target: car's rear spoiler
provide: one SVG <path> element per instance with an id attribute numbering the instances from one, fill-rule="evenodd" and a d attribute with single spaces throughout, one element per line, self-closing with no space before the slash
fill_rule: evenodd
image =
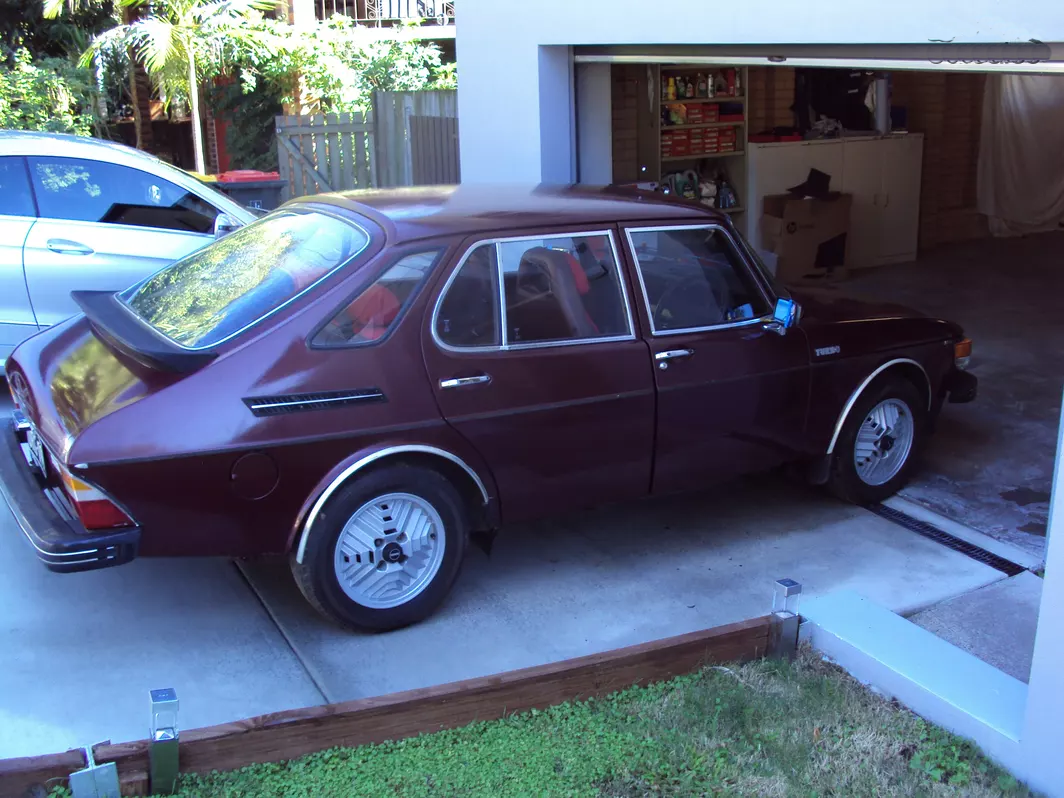
<path id="1" fill-rule="evenodd" d="M 186 349 L 158 333 L 137 317 L 118 298 L 116 293 L 104 291 L 71 291 L 71 296 L 84 313 L 98 337 L 107 345 L 138 363 L 152 369 L 183 373 L 194 372 L 216 358 L 217 352 Z"/>

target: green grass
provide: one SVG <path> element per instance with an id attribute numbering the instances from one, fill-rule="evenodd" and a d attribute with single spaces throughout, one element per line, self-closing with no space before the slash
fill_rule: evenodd
<path id="1" fill-rule="evenodd" d="M 861 687 L 844 673 L 806 649 L 794 665 L 766 660 L 731 668 L 715 668 L 644 688 L 631 688 L 602 700 L 573 703 L 411 739 L 354 749 L 334 749 L 284 763 L 257 765 L 233 772 L 181 777 L 178 794 L 190 798 L 401 796 L 405 798 L 447 796 L 744 796 L 1023 796 L 1031 794 L 966 743 Z"/>

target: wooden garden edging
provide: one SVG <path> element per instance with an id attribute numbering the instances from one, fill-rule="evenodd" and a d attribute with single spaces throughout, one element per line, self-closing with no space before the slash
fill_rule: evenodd
<path id="1" fill-rule="evenodd" d="M 634 685 L 662 680 L 693 671 L 707 663 L 751 660 L 765 656 L 770 640 L 772 616 L 763 617 L 573 659 L 468 680 L 370 698 L 261 715 L 241 721 L 184 731 L 180 735 L 180 772 L 187 773 L 231 770 L 257 763 L 286 760 L 337 746 L 350 747 L 404 738 L 466 725 L 475 721 L 496 719 L 518 712 L 606 694 Z M 54 786 L 85 765 L 81 750 L 59 754 L 0 760 L 0 796 L 27 796 L 35 785 Z M 96 763 L 113 762 L 117 765 L 124 795 L 146 794 L 149 746 L 148 740 L 94 746 Z"/>

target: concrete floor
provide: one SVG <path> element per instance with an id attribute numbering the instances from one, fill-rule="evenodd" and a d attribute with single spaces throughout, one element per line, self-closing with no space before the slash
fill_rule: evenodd
<path id="1" fill-rule="evenodd" d="M 910 616 L 909 620 L 947 641 L 1025 683 L 1029 681 L 1042 589 L 1042 579 L 1030 572 L 1023 572 L 1015 576 L 943 602 Z"/>
<path id="2" fill-rule="evenodd" d="M 1003 578 L 999 572 L 857 508 L 771 478 L 749 480 L 706 493 L 607 508 L 554 522 L 517 526 L 502 531 L 489 556 L 472 549 L 454 593 L 440 612 L 417 626 L 384 635 L 348 635 L 318 616 L 303 600 L 282 562 L 246 564 L 245 572 L 330 701 L 345 700 L 452 681 L 596 652 L 761 615 L 771 610 L 772 582 L 786 576 L 802 582 L 806 597 L 850 588 L 897 612 L 914 611 Z"/>
<path id="3" fill-rule="evenodd" d="M 1064 321 L 1060 314 L 1064 285 L 1064 233 L 1051 233 L 1017 239 L 990 239 L 937 249 L 914 263 L 863 271 L 835 289 L 852 295 L 896 301 L 925 312 L 958 321 L 975 343 L 971 371 L 980 378 L 979 397 L 969 405 L 947 405 L 919 473 L 903 495 L 951 518 L 1038 555 L 1043 555 L 1064 373 Z"/>

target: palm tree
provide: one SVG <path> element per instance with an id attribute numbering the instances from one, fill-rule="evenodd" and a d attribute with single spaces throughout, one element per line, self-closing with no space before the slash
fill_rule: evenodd
<path id="1" fill-rule="evenodd" d="M 277 0 L 149 0 L 118 0 L 123 9 L 143 9 L 146 13 L 97 37 L 81 59 L 84 64 L 91 63 L 104 44 L 124 44 L 132 48 L 143 62 L 149 74 L 168 99 L 184 94 L 188 97 L 192 126 L 196 172 L 206 172 L 199 90 L 199 79 L 220 65 L 226 37 L 234 35 L 240 26 L 249 22 L 254 12 L 267 10 L 275 6 Z M 64 0 L 45 0 L 61 6 Z"/>

